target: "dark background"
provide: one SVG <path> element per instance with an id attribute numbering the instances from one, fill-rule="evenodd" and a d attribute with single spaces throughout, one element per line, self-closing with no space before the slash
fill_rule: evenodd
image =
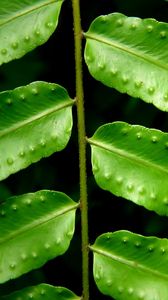
<path id="1" fill-rule="evenodd" d="M 72 20 L 71 1 L 67 0 L 63 5 L 57 30 L 47 43 L 28 54 L 21 59 L 2 66 L 0 70 L 0 91 L 17 87 L 38 80 L 53 82 L 63 85 L 68 91 L 71 97 L 75 98 L 73 27 Z M 88 188 L 89 210 L 89 235 L 91 244 L 95 241 L 96 237 L 105 232 L 123 229 L 146 235 L 155 235 L 161 237 L 167 237 L 168 229 L 168 223 L 166 219 L 155 214 L 126 200 L 115 197 L 111 194 L 100 189 L 96 184 L 92 175 L 90 161 L 90 151 L 89 146 L 87 150 L 88 162 Z M 47 158 L 8 178 L 0 183 L 0 199 L 4 200 L 9 196 L 32 192 L 42 189 L 50 189 L 62 191 L 66 193 L 75 200 L 79 200 L 78 148 L 77 139 L 76 109 L 73 109 L 74 125 L 71 139 L 66 149 Z M 158 128 L 164 131 L 168 131 L 168 119 L 167 114 L 158 110 L 153 106 L 119 93 L 112 89 L 108 88 L 97 82 L 89 75 L 87 68 L 84 63 L 85 107 L 87 136 L 90 137 L 99 126 L 105 123 L 120 120 L 135 124 Z M 76 222 L 76 231 L 70 247 L 65 255 L 49 262 L 41 269 L 32 272 L 6 284 L 1 287 L 1 293 L 7 293 L 26 286 L 44 282 L 55 285 L 65 286 L 80 295 L 82 290 L 81 283 L 81 276 L 80 215 L 78 211 Z M 81 0 L 81 7 L 83 31 L 87 31 L 92 20 L 102 14 L 107 14 L 113 12 L 120 12 L 130 16 L 155 18 L 160 21 L 168 21 L 168 3 L 162 0 Z M 92 256 L 90 254 L 91 300 L 106 299 L 112 299 L 101 294 L 95 286 L 92 276 Z"/>

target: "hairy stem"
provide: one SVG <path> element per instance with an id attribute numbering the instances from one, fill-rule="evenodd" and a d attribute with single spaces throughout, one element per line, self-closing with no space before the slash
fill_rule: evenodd
<path id="1" fill-rule="evenodd" d="M 81 217 L 82 239 L 82 270 L 83 292 L 83 300 L 89 300 L 89 269 L 88 246 L 88 215 L 87 192 L 87 186 L 86 163 L 86 149 L 85 128 L 85 124 L 84 101 L 83 81 L 82 72 L 82 33 L 80 13 L 80 0 L 72 0 L 73 11 L 74 27 L 75 52 L 76 76 L 76 90 L 77 108 L 78 130 L 79 155 L 80 173 L 80 191 L 81 213 Z"/>

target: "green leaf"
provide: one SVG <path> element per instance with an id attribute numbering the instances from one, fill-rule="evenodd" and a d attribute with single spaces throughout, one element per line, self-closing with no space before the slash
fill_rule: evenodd
<path id="1" fill-rule="evenodd" d="M 168 41 L 168 24 L 161 22 L 160 23 L 153 19 L 142 19 L 134 17 L 127 17 L 119 13 L 115 13 L 104 16 L 101 16 L 94 20 L 85 36 L 87 40 L 85 52 L 85 59 L 92 76 L 106 85 L 114 88 L 123 93 L 127 93 L 132 96 L 141 98 L 148 103 L 152 103 L 161 110 L 168 111 L 168 87 L 167 83 L 168 71 Z"/>
<path id="2" fill-rule="evenodd" d="M 0 93 L 0 155 L 1 159 L 0 164 L 0 180 L 1 180 L 39 160 L 43 157 L 49 156 L 54 152 L 62 150 L 67 144 L 70 137 L 72 126 L 72 106 L 74 101 L 70 98 L 65 89 L 58 85 L 41 82 L 35 82 L 31 84 L 17 89 Z"/>
<path id="3" fill-rule="evenodd" d="M 38 268 L 51 259 L 63 254 L 68 248 L 74 232 L 75 220 L 75 212 L 78 205 L 63 193 L 45 190 L 34 193 L 27 194 L 10 198 L 3 204 L 0 207 L 0 226 L 1 230 L 0 241 L 0 283 L 17 277 L 31 270 Z"/>
<path id="4" fill-rule="evenodd" d="M 0 39 L 1 43 L 0 48 L 0 65 L 21 57 L 38 46 L 46 42 L 54 31 L 57 26 L 60 11 L 63 0 L 23 0 L 25 1 L 15 0 L 10 1 L 8 0 L 2 0 L 0 8 Z"/>
<path id="5" fill-rule="evenodd" d="M 168 138 L 168 134 L 154 129 L 150 129 L 137 125 L 132 125 L 122 122 L 115 122 L 113 123 L 104 125 L 98 129 L 92 138 L 88 139 L 92 149 L 92 162 L 93 172 L 97 183 L 101 188 L 109 191 L 117 196 L 121 196 L 158 213 L 158 214 L 168 216 Z"/>
<path id="6" fill-rule="evenodd" d="M 20 291 L 15 292 L 7 296 L 2 297 L 1 299 L 4 300 L 16 300 L 20 299 L 28 300 L 32 299 L 41 300 L 41 299 L 48 300 L 80 300 L 80 298 L 74 294 L 74 293 L 69 290 L 65 288 L 60 287 L 56 287 L 46 284 L 39 284 L 41 285 L 29 287 L 24 289 Z"/>
<path id="7" fill-rule="evenodd" d="M 90 248 L 94 253 L 94 277 L 98 287 L 103 294 L 113 297 L 117 300 L 168 300 L 168 271 L 167 273 L 168 258 L 167 254 L 168 250 L 168 239 L 161 239 L 154 237 L 146 237 L 126 231 L 119 231 L 117 232 L 104 234 L 97 238 L 96 243 Z"/>

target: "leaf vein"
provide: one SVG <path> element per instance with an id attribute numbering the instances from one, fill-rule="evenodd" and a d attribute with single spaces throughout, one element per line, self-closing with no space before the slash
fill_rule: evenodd
<path id="1" fill-rule="evenodd" d="M 148 160 L 148 161 L 144 159 L 134 155 L 134 154 L 129 153 L 121 149 L 116 148 L 111 145 L 110 146 L 110 147 L 99 142 L 96 142 L 90 139 L 87 139 L 90 144 L 101 148 L 108 151 L 112 152 L 120 156 L 132 161 L 133 159 L 137 163 L 141 165 L 145 165 L 145 166 L 154 168 L 162 172 L 166 173 L 167 176 L 168 174 L 168 170 L 159 165 L 156 164 L 151 161 Z"/>
<path id="2" fill-rule="evenodd" d="M 13 232 L 7 236 L 3 239 L 2 237 L 0 240 L 0 245 L 1 245 L 19 236 L 24 234 L 27 231 L 34 229 L 51 221 L 55 219 L 55 218 L 67 213 L 68 212 L 72 210 L 75 210 L 79 205 L 80 204 L 76 204 L 68 208 L 60 210 L 62 211 L 57 212 L 53 212 L 51 218 L 51 213 L 49 216 L 40 218 L 40 222 L 39 220 L 36 220 L 30 224 L 28 224 L 24 226 L 18 230 L 14 232 Z"/>
<path id="3" fill-rule="evenodd" d="M 136 51 L 130 47 L 129 47 L 125 45 L 124 46 L 120 43 L 118 43 L 114 41 L 108 41 L 105 39 L 98 37 L 97 36 L 86 33 L 84 33 L 84 36 L 89 39 L 92 39 L 98 42 L 103 43 L 110 46 L 114 48 L 116 48 L 124 52 L 126 52 L 141 59 L 158 67 L 167 71 L 168 71 L 168 64 L 163 63 L 160 61 L 158 61 L 147 55 L 141 53 L 140 51 L 136 50 Z"/>
<path id="4" fill-rule="evenodd" d="M 6 24 L 11 22 L 16 19 L 25 15 L 28 15 L 29 13 L 33 13 L 32 12 L 42 8 L 46 6 L 53 5 L 51 4 L 56 4 L 56 2 L 61 2 L 64 0 L 60 0 L 54 1 L 56 0 L 51 0 L 43 4 L 39 5 L 36 6 L 31 9 L 26 10 L 19 13 L 17 13 L 12 17 L 6 20 L 0 24 L 0 26 L 2 26 L 6 25 Z"/>
<path id="5" fill-rule="evenodd" d="M 0 138 L 1 138 L 6 135 L 10 133 L 31 123 L 38 120 L 55 112 L 65 108 L 73 105 L 74 101 L 75 100 L 72 100 L 67 103 L 62 104 L 53 108 L 51 108 L 40 113 L 32 117 L 17 123 L 17 124 L 1 131 L 0 132 Z"/>
<path id="6" fill-rule="evenodd" d="M 163 273 L 158 272 L 160 271 L 152 270 L 152 269 L 141 264 L 137 262 L 126 259 L 120 256 L 114 255 L 116 254 L 109 253 L 105 251 L 98 249 L 93 248 L 95 247 L 90 247 L 91 250 L 96 253 L 106 257 L 111 258 L 111 259 L 120 263 L 136 269 L 139 268 L 141 271 L 151 273 L 152 275 L 160 277 L 165 279 L 168 280 L 168 275 Z"/>

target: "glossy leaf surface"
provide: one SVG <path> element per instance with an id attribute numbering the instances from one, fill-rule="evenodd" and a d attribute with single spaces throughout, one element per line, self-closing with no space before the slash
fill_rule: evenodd
<path id="1" fill-rule="evenodd" d="M 134 17 L 127 17 L 119 13 L 114 13 L 105 16 L 101 16 L 94 20 L 85 36 L 87 40 L 85 52 L 85 59 L 92 76 L 106 85 L 114 88 L 123 93 L 127 93 L 134 97 L 138 97 L 149 103 L 152 103 L 161 110 L 168 111 L 168 87 L 167 83 L 168 71 L 168 23 L 160 23 L 153 19 L 142 19 Z"/>
<path id="2" fill-rule="evenodd" d="M 38 46 L 46 42 L 51 35 L 54 31 L 57 25 L 60 11 L 63 1 L 61 0 L 15 0 L 10 1 L 8 0 L 2 0 L 0 8 L 0 39 L 1 43 L 0 48 L 0 65 L 2 64 L 21 57 Z"/>
<path id="3" fill-rule="evenodd" d="M 41 82 L 35 82 L 31 84 L 17 89 L 0 93 L 0 158 L 0 180 L 1 180 L 18 171 L 41 159 L 42 157 L 46 157 L 57 151 L 64 149 L 70 137 L 72 126 L 72 108 L 73 102 L 68 95 L 65 89 L 58 85 Z"/>
<path id="4" fill-rule="evenodd" d="M 80 300 L 80 298 L 74 294 L 74 293 L 69 290 L 65 288 L 59 287 L 55 287 L 50 285 L 44 284 L 39 284 L 41 285 L 29 287 L 11 294 L 7 296 L 2 297 L 2 300 L 16 300 L 20 299 L 28 300 L 32 299 L 41 300 L 41 299 L 48 300 Z"/>
<path id="5" fill-rule="evenodd" d="M 126 231 L 119 231 L 117 232 L 104 234 L 97 238 L 96 242 L 91 248 L 94 253 L 94 277 L 98 287 L 103 294 L 113 297 L 117 300 L 137 300 L 141 299 L 146 300 L 168 300 L 168 274 L 167 270 L 168 260 L 168 239 L 159 239 L 155 237 L 146 237 Z"/>
<path id="6" fill-rule="evenodd" d="M 132 125 L 122 122 L 116 122 L 104 125 L 98 129 L 91 139 L 88 140 L 91 145 L 92 151 L 92 162 L 93 172 L 97 183 L 101 188 L 109 191 L 117 196 L 121 196 L 158 213 L 159 214 L 168 216 L 168 138 L 168 134 L 154 129 L 150 129 L 137 125 Z"/>
<path id="7" fill-rule="evenodd" d="M 44 190 L 35 193 L 27 194 L 15 197 L 9 198 L 5 203 L 0 206 L 0 226 L 1 230 L 0 241 L 0 282 L 2 283 L 6 281 L 17 277 L 29 271 L 40 267 L 47 261 L 64 253 L 68 248 L 74 232 L 75 220 L 75 211 L 78 204 L 71 200 L 69 197 L 62 193 Z"/>

